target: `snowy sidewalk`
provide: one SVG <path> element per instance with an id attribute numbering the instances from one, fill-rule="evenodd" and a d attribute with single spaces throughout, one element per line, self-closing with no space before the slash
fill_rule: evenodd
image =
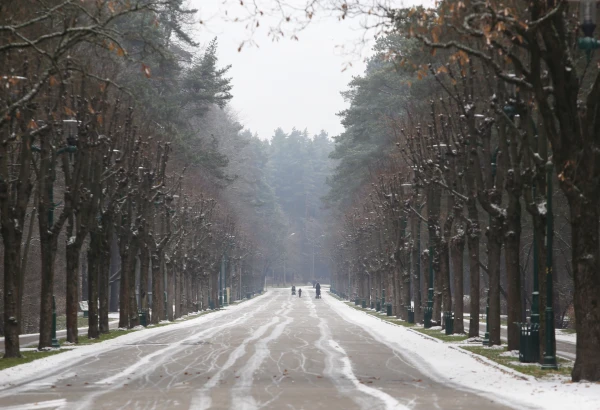
<path id="1" fill-rule="evenodd" d="M 538 379 L 520 373 L 478 355 L 473 354 L 459 347 L 437 341 L 401 326 L 397 326 L 355 309 L 325 293 L 323 299 L 345 320 L 360 327 L 376 338 L 401 354 L 416 367 L 434 380 L 465 389 L 489 393 L 502 402 L 516 408 L 531 408 L 554 409 L 576 408 L 580 410 L 600 410 L 600 383 L 572 383 L 569 378 L 556 376 L 552 379 Z"/>

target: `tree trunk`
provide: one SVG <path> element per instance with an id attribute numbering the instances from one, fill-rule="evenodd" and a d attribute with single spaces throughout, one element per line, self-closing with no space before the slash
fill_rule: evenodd
<path id="1" fill-rule="evenodd" d="M 20 261 L 20 267 L 18 287 L 18 294 L 19 296 L 17 308 L 18 313 L 17 318 L 20 322 L 20 329 L 21 333 L 25 332 L 25 322 L 22 317 L 22 309 L 25 285 L 25 279 L 29 257 L 29 251 L 35 225 L 35 221 L 37 214 L 37 208 L 34 208 L 31 212 L 27 236 L 22 253 Z M 35 204 L 36 199 L 34 199 Z"/>
<path id="2" fill-rule="evenodd" d="M 167 287 L 166 291 L 167 311 L 165 315 L 168 321 L 174 321 L 174 314 L 173 310 L 174 300 L 174 264 L 172 260 L 165 264 L 166 274 Z"/>
<path id="3" fill-rule="evenodd" d="M 161 265 L 162 261 L 158 250 L 151 250 L 152 270 L 152 286 L 153 290 L 152 301 L 152 309 L 151 322 L 154 324 L 158 324 L 164 317 L 164 298 L 162 295 L 162 287 L 161 285 L 163 281 Z"/>
<path id="4" fill-rule="evenodd" d="M 129 308 L 128 323 L 128 327 L 131 328 L 138 326 L 139 322 L 138 307 L 136 289 L 136 276 L 137 268 L 136 263 L 138 258 L 138 254 L 140 238 L 136 233 L 131 236 L 131 241 L 129 246 L 127 260 L 128 258 L 128 272 L 127 270 L 128 279 L 127 290 L 129 301 L 128 310 Z"/>
<path id="5" fill-rule="evenodd" d="M 420 219 L 414 216 L 413 215 L 411 222 L 411 231 L 413 240 L 411 252 L 412 252 L 411 258 L 413 278 L 412 282 L 413 288 L 413 292 L 415 323 L 419 323 L 423 321 L 422 314 L 422 281 L 421 279 L 422 275 L 420 249 Z"/>
<path id="6" fill-rule="evenodd" d="M 459 234 L 452 240 L 451 256 L 452 254 L 452 266 L 454 274 L 454 308 L 453 308 L 455 317 L 454 320 L 454 333 L 460 334 L 464 333 L 464 257 L 465 239 L 464 234 Z"/>
<path id="7" fill-rule="evenodd" d="M 102 256 L 102 251 L 100 235 L 96 233 L 91 233 L 90 244 L 87 254 L 88 258 L 88 306 L 89 310 L 88 317 L 88 339 L 95 339 L 100 336 L 98 312 L 99 284 L 98 286 L 99 279 L 100 263 Z"/>
<path id="8" fill-rule="evenodd" d="M 67 341 L 71 343 L 78 343 L 78 319 L 79 287 L 79 262 L 81 245 L 79 245 L 80 240 L 70 238 L 66 248 L 66 311 Z"/>
<path id="9" fill-rule="evenodd" d="M 109 213 L 102 216 L 102 229 L 99 235 L 100 251 L 100 259 L 98 262 L 99 267 L 98 274 L 98 287 L 99 309 L 99 331 L 104 334 L 109 332 L 109 328 L 110 292 L 110 281 L 111 267 L 113 263 L 112 259 L 111 244 L 113 243 L 114 237 L 112 217 Z M 115 253 L 115 258 L 118 253 Z"/>
<path id="10" fill-rule="evenodd" d="M 449 244 L 447 240 L 443 240 L 441 244 L 440 253 L 440 280 L 441 296 L 443 307 L 444 312 L 452 310 L 452 297 L 450 283 L 450 265 Z M 441 323 L 443 328 L 445 328 L 445 323 L 442 319 Z"/>
<path id="11" fill-rule="evenodd" d="M 218 291 L 219 286 L 218 279 L 218 273 L 214 273 L 211 275 L 210 292 L 210 298 L 213 302 L 213 306 L 216 308 L 219 308 Z"/>
<path id="12" fill-rule="evenodd" d="M 423 296 L 424 294 L 423 306 L 427 306 L 429 299 L 429 290 L 431 286 L 430 280 L 429 269 L 430 258 L 431 258 L 430 252 L 425 251 L 421 255 L 422 276 L 423 280 Z"/>
<path id="13" fill-rule="evenodd" d="M 174 263 L 175 270 L 174 271 L 174 300 L 175 306 L 174 319 L 180 318 L 182 315 L 182 281 L 183 277 L 180 266 Z"/>
<path id="14" fill-rule="evenodd" d="M 467 240 L 469 256 L 469 267 L 470 289 L 470 306 L 469 337 L 475 337 L 479 336 L 479 331 L 480 323 L 479 319 L 480 309 L 480 269 L 479 262 L 480 256 L 479 235 L 473 233 L 474 227 L 468 227 L 469 231 L 467 236 Z"/>
<path id="15" fill-rule="evenodd" d="M 128 296 L 129 284 L 130 277 L 129 272 L 129 267 L 131 260 L 129 250 L 128 238 L 119 238 L 120 243 L 119 245 L 120 249 L 121 263 L 119 290 L 119 328 L 129 328 L 129 304 L 130 300 Z"/>
<path id="16" fill-rule="evenodd" d="M 38 348 L 41 349 L 47 347 L 51 347 L 52 335 L 52 321 L 53 293 L 55 270 L 55 260 L 57 249 L 58 236 L 48 233 L 40 235 L 41 249 L 41 289 L 39 343 Z M 40 218 L 45 218 L 47 213 L 40 213 Z"/>
<path id="17" fill-rule="evenodd" d="M 579 381 L 583 380 L 594 381 L 600 381 L 600 319 L 600 290 L 599 241 L 599 208 L 587 200 L 588 195 L 575 195 L 568 197 L 571 211 L 572 235 L 572 258 L 574 282 L 574 303 L 576 322 L 577 339 L 576 344 L 576 359 L 572 374 L 573 381 Z"/>
<path id="18" fill-rule="evenodd" d="M 442 293 L 443 295 L 442 286 L 442 281 L 440 277 L 440 271 L 435 269 L 435 265 L 439 266 L 439 262 L 437 265 L 435 262 L 436 258 L 434 258 L 434 289 L 433 310 L 432 319 L 437 325 L 441 325 L 440 321 L 442 308 Z"/>
<path id="19" fill-rule="evenodd" d="M 20 292 L 24 290 L 19 288 L 21 270 L 21 258 L 20 254 L 21 248 L 21 231 L 14 225 L 14 221 L 9 219 L 9 215 L 2 213 L 2 235 L 4 247 L 4 320 L 4 346 L 5 350 L 4 354 L 4 358 L 14 358 L 21 357 L 19 336 L 20 332 L 19 313 L 19 308 Z"/>
<path id="20" fill-rule="evenodd" d="M 148 312 L 148 302 L 149 280 L 149 271 L 150 259 L 149 250 L 147 244 L 141 242 L 140 247 L 140 308 L 144 311 Z"/>
<path id="21" fill-rule="evenodd" d="M 411 305 L 411 278 L 410 269 L 409 258 L 405 258 L 403 266 L 402 275 L 402 300 L 399 307 L 402 311 L 402 315 L 406 321 L 408 319 L 408 309 Z M 406 250 L 403 252 L 407 253 L 408 251 Z"/>
<path id="22" fill-rule="evenodd" d="M 490 345 L 501 345 L 500 294 L 500 270 L 502 243 L 502 222 L 497 218 L 491 218 L 491 225 L 488 232 L 488 259 L 489 281 L 489 314 L 487 318 L 489 327 L 489 335 Z"/>
<path id="23" fill-rule="evenodd" d="M 520 328 L 515 324 L 521 321 L 522 313 L 521 284 L 520 259 L 521 214 L 521 206 L 519 198 L 512 196 L 509 189 L 509 205 L 507 209 L 505 245 L 505 260 L 507 276 L 507 320 L 508 350 L 518 350 L 519 346 Z"/>

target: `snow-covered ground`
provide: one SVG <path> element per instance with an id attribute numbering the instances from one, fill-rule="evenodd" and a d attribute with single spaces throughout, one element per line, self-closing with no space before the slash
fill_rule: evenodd
<path id="1" fill-rule="evenodd" d="M 566 377 L 556 377 L 552 379 L 537 379 L 531 376 L 524 375 L 511 369 L 457 347 L 420 335 L 401 326 L 395 326 L 358 310 L 354 309 L 326 294 L 323 299 L 348 322 L 358 325 L 374 337 L 402 354 L 423 372 L 436 381 L 459 386 L 464 389 L 481 391 L 493 395 L 497 400 L 517 408 L 526 408 L 596 410 L 600 409 L 600 383 L 573 383 Z"/>
<path id="2" fill-rule="evenodd" d="M 577 334 L 575 333 L 568 333 L 564 332 L 559 329 L 557 329 L 555 334 L 556 340 L 562 341 L 564 342 L 571 343 L 575 344 L 577 339 Z"/>

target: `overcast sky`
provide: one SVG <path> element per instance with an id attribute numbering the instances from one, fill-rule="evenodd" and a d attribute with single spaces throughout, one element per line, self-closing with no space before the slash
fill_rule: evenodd
<path id="1" fill-rule="evenodd" d="M 299 41 L 284 39 L 274 42 L 267 34 L 267 24 L 251 37 L 258 46 L 245 46 L 238 52 L 239 45 L 251 36 L 244 24 L 227 22 L 222 19 L 222 0 L 192 0 L 192 6 L 200 10 L 199 16 L 204 22 L 196 38 L 203 46 L 214 36 L 218 36 L 220 65 L 233 65 L 229 73 L 233 80 L 233 99 L 231 104 L 241 123 L 264 139 L 270 138 L 277 127 L 281 127 L 288 132 L 293 127 L 308 130 L 311 135 L 317 133 L 322 129 L 328 132 L 330 136 L 338 135 L 343 129 L 336 114 L 347 106 L 339 92 L 345 90 L 353 75 L 363 74 L 365 64 L 361 57 L 340 50 L 339 45 L 350 49 L 357 43 L 363 33 L 357 22 L 337 22 L 334 18 L 314 23 L 298 34 Z M 369 46 L 362 53 L 368 53 Z"/>

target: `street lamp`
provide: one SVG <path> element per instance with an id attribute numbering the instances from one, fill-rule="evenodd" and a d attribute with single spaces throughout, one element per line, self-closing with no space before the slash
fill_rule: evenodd
<path id="1" fill-rule="evenodd" d="M 597 14 L 597 0 L 580 0 L 580 27 L 584 37 L 580 37 L 578 40 L 578 45 L 581 50 L 585 51 L 588 61 L 591 59 L 591 52 L 596 49 L 600 48 L 600 41 L 599 41 L 593 37 L 596 26 Z"/>
<path id="2" fill-rule="evenodd" d="M 547 179 L 547 230 L 546 234 L 547 240 L 547 258 L 546 267 L 547 297 L 545 314 L 546 324 L 546 350 L 544 354 L 544 363 L 541 369 L 557 369 L 557 361 L 555 351 L 555 332 L 554 323 L 553 300 L 553 288 L 552 265 L 553 255 L 552 251 L 553 243 L 553 225 L 552 202 L 552 190 L 553 164 L 549 160 L 546 165 Z"/>

